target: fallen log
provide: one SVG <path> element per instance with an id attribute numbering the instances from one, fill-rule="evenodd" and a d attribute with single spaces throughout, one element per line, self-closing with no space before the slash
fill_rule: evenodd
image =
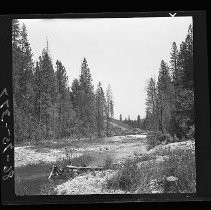
<path id="1" fill-rule="evenodd" d="M 66 168 L 76 170 L 103 170 L 103 168 L 101 167 L 85 167 L 75 166 L 69 165 L 67 166 L 66 167 Z"/>
<path id="2" fill-rule="evenodd" d="M 90 170 L 93 171 L 100 171 L 104 169 L 101 167 L 85 167 L 75 166 L 69 165 L 64 167 L 62 170 L 58 167 L 54 165 L 53 166 L 51 172 L 48 178 L 49 179 L 51 179 L 51 177 L 60 176 L 61 176 L 65 173 L 70 173 L 71 171 L 74 172 L 74 171 L 77 172 L 82 172 Z M 67 170 L 69 171 L 66 171 Z"/>

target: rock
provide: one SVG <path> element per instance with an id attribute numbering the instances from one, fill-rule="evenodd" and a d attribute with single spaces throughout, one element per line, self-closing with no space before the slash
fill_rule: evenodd
<path id="1" fill-rule="evenodd" d="M 173 176 L 171 176 L 164 178 L 163 186 L 164 192 L 165 193 L 176 193 L 180 192 L 179 185 L 178 187 L 178 182 L 176 181 L 180 180 L 178 178 Z"/>
<path id="2" fill-rule="evenodd" d="M 167 181 L 172 182 L 178 181 L 178 178 L 173 176 L 170 176 L 166 178 Z"/>

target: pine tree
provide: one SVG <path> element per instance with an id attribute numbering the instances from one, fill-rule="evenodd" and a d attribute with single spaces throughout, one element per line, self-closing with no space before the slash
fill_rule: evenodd
<path id="1" fill-rule="evenodd" d="M 171 102 L 172 96 L 172 89 L 173 87 L 171 82 L 171 78 L 169 72 L 169 68 L 167 64 L 162 59 L 159 73 L 157 87 L 158 85 L 158 94 L 159 112 L 159 130 L 163 132 L 164 132 L 168 131 L 169 127 L 168 126 L 171 119 L 171 112 L 172 100 Z"/>
<path id="2" fill-rule="evenodd" d="M 21 66 L 22 54 L 21 52 L 19 40 L 20 40 L 20 28 L 19 21 L 16 19 L 15 18 L 12 22 L 12 62 L 13 80 L 13 85 L 14 89 L 13 94 L 13 98 L 18 108 L 21 103 L 22 99 L 21 87 L 20 83 L 22 75 L 23 75 Z"/>
<path id="3" fill-rule="evenodd" d="M 74 110 L 77 112 L 78 112 L 77 108 L 79 107 L 80 91 L 80 85 L 78 79 L 74 79 L 71 86 L 71 91 L 70 93 L 71 99 L 73 106 Z"/>
<path id="4" fill-rule="evenodd" d="M 146 113 L 147 113 L 146 117 L 147 125 L 148 129 L 153 130 L 158 130 L 158 98 L 156 84 L 155 80 L 152 78 L 151 78 L 148 83 L 147 90 L 146 108 Z"/>
<path id="5" fill-rule="evenodd" d="M 122 114 L 120 114 L 120 121 L 122 121 Z"/>
<path id="6" fill-rule="evenodd" d="M 14 48 L 18 48 L 19 46 L 20 30 L 20 24 L 18 19 L 13 19 L 12 22 L 12 45 Z"/>
<path id="7" fill-rule="evenodd" d="M 172 79 L 173 83 L 175 83 L 176 79 L 177 81 L 178 67 L 178 58 L 179 54 L 176 43 L 174 42 L 173 41 L 172 48 L 172 52 L 169 54 L 171 55 L 170 60 L 170 67 Z"/>
<path id="8" fill-rule="evenodd" d="M 192 25 L 190 25 L 188 31 L 185 41 L 184 40 L 180 45 L 179 51 L 174 41 L 170 55 L 170 69 L 165 61 L 161 61 L 157 85 L 155 89 L 155 81 L 151 80 L 148 85 L 147 91 L 146 110 L 146 117 L 144 121 L 145 127 L 150 130 L 158 130 L 153 126 L 153 122 L 156 122 L 157 118 L 159 121 L 159 130 L 163 132 L 169 132 L 172 136 L 176 135 L 180 139 L 188 137 L 188 133 L 190 129 L 194 124 L 194 98 L 193 75 L 193 38 Z"/>
<path id="9" fill-rule="evenodd" d="M 177 131 L 176 133 L 180 138 L 186 136 L 187 131 L 194 123 L 194 97 L 193 74 L 193 44 L 192 25 L 190 25 L 188 31 L 185 41 L 181 43 L 178 58 L 178 67 L 179 73 L 175 81 L 174 86 L 175 93 L 174 94 L 175 104 L 174 113 L 173 111 L 174 117 L 174 122 L 176 129 L 177 127 Z"/>
<path id="10" fill-rule="evenodd" d="M 28 41 L 27 36 L 27 31 L 25 26 L 24 23 L 21 29 L 20 36 L 21 55 L 22 59 L 21 60 L 22 76 L 20 79 L 21 90 L 23 99 L 22 104 L 23 109 L 29 114 L 33 115 L 34 113 L 33 101 L 34 99 L 34 86 L 33 70 L 34 66 L 32 58 L 32 54 L 30 44 Z"/>
<path id="11" fill-rule="evenodd" d="M 57 81 L 58 95 L 58 127 L 58 136 L 60 137 L 66 135 L 67 131 L 67 121 L 69 120 L 68 117 L 68 112 L 71 117 L 72 108 L 68 86 L 68 78 L 66 74 L 66 70 L 62 63 L 60 63 L 62 62 L 57 60 L 56 65 L 56 71 L 55 73 Z"/>
<path id="12" fill-rule="evenodd" d="M 141 126 L 141 122 L 140 115 L 138 115 L 137 120 L 137 127 L 140 128 Z"/>
<path id="13" fill-rule="evenodd" d="M 105 128 L 104 124 L 106 123 L 104 123 L 105 117 L 105 108 L 106 104 L 105 103 L 105 99 L 104 92 L 102 88 L 101 82 L 99 82 L 97 88 L 95 96 L 96 100 L 95 98 L 96 104 L 96 118 L 97 132 L 99 137 L 101 137 L 103 135 Z"/>
<path id="14" fill-rule="evenodd" d="M 47 138 L 54 135 L 54 131 L 55 125 L 54 123 L 56 119 L 55 120 L 55 115 L 57 112 L 57 105 L 58 93 L 56 77 L 54 73 L 53 65 L 50 57 L 46 49 L 44 49 L 40 58 L 39 63 L 39 73 L 36 75 L 40 75 L 39 88 L 41 90 L 40 94 L 39 105 L 40 114 L 39 112 L 40 120 L 40 124 L 43 124 L 45 129 L 45 137 Z"/>
<path id="15" fill-rule="evenodd" d="M 114 105 L 113 99 L 111 87 L 111 85 L 109 84 L 106 90 L 106 131 L 107 135 L 111 135 L 108 133 L 110 132 L 109 123 L 111 119 L 112 117 L 113 119 L 114 113 L 114 108 L 113 103 Z"/>
<path id="16" fill-rule="evenodd" d="M 184 72 L 183 80 L 184 84 L 184 86 L 186 89 L 193 90 L 193 36 L 192 25 L 190 25 L 188 31 L 188 35 L 186 36 L 185 43 L 185 49 L 184 47 L 185 52 L 184 52 L 186 56 L 183 62 Z"/>
<path id="17" fill-rule="evenodd" d="M 20 28 L 18 20 L 13 20 L 12 25 L 12 58 L 13 76 L 14 96 L 13 94 L 14 102 L 14 106 L 15 134 L 15 139 L 20 141 L 25 140 L 33 140 L 33 133 L 35 121 L 34 98 L 34 84 L 33 71 L 34 65 L 33 65 L 31 48 L 27 38 L 27 31 L 24 24 Z"/>
<path id="18" fill-rule="evenodd" d="M 95 111 L 95 104 L 94 87 L 92 84 L 92 79 L 91 75 L 90 70 L 88 67 L 88 65 L 86 60 L 84 57 L 84 59 L 81 66 L 81 72 L 79 80 L 79 92 L 80 90 L 78 107 L 79 111 L 79 116 L 80 120 L 82 123 L 82 131 L 81 131 L 84 136 L 93 136 L 96 130 Z"/>
<path id="19" fill-rule="evenodd" d="M 106 91 L 106 101 L 107 107 L 109 118 L 113 118 L 114 114 L 114 105 L 113 96 L 111 88 L 111 85 L 109 84 Z"/>

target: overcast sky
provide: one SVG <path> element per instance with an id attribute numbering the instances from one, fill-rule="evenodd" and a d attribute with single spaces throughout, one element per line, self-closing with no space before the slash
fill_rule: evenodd
<path id="1" fill-rule="evenodd" d="M 146 84 L 150 77 L 157 77 L 161 60 L 169 61 L 172 44 L 175 40 L 179 48 L 180 43 L 185 39 L 188 29 L 189 24 L 192 24 L 192 17 L 160 17 L 158 18 L 117 18 L 113 19 L 109 18 L 93 19 L 21 19 L 19 23 L 25 23 L 28 33 L 28 40 L 30 42 L 35 61 L 40 56 L 43 49 L 46 45 L 46 39 L 48 39 L 50 52 L 54 66 L 57 59 L 61 61 L 66 68 L 69 80 L 69 84 L 71 87 L 72 80 L 79 77 L 81 63 L 84 57 L 86 57 L 92 76 L 95 87 L 100 80 L 105 91 L 108 84 L 111 84 L 114 100 L 114 114 L 117 119 L 121 113 L 124 118 L 130 115 L 130 119 L 136 119 L 138 115 L 145 117 Z"/>

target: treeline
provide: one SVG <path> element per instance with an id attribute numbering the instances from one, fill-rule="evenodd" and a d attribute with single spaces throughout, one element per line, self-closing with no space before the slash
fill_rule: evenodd
<path id="1" fill-rule="evenodd" d="M 189 25 L 188 32 L 186 38 L 180 45 L 179 49 L 174 41 L 170 55 L 170 62 L 166 63 L 163 59 L 160 65 L 159 74 L 157 80 L 151 78 L 148 83 L 147 91 L 146 110 L 146 129 L 154 131 L 159 131 L 163 133 L 168 133 L 177 138 L 181 139 L 185 139 L 189 138 L 189 135 L 194 135 L 194 93 L 193 70 L 193 36 L 192 25 Z"/>
<path id="2" fill-rule="evenodd" d="M 104 94 L 101 82 L 99 82 L 96 91 L 92 83 L 92 77 L 85 57 L 81 65 L 81 72 L 78 79 L 74 79 L 70 88 L 68 85 L 68 79 L 66 70 L 61 61 L 57 60 L 54 68 L 49 50 L 48 45 L 43 49 L 42 53 L 37 61 L 33 61 L 33 54 L 27 36 L 27 31 L 24 23 L 21 27 L 18 20 L 13 20 L 12 25 L 12 59 L 13 81 L 14 126 L 15 142 L 30 141 L 36 142 L 44 139 L 70 137 L 78 138 L 109 135 L 109 121 L 114 115 L 114 103 L 110 84 Z"/>
<path id="3" fill-rule="evenodd" d="M 127 124 L 132 128 L 139 128 L 143 130 L 147 129 L 146 128 L 145 123 L 145 119 L 141 119 L 140 116 L 141 115 L 138 115 L 136 120 L 131 120 L 130 117 L 131 116 L 129 116 L 123 120 L 122 119 L 122 114 L 120 114 L 120 116 L 119 120 L 122 121 Z"/>

